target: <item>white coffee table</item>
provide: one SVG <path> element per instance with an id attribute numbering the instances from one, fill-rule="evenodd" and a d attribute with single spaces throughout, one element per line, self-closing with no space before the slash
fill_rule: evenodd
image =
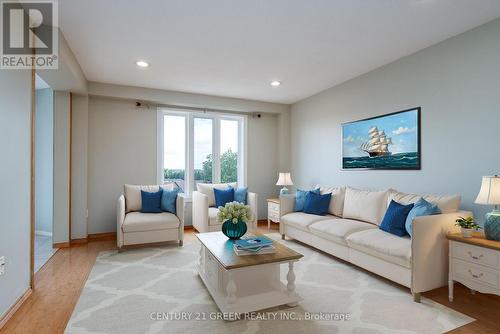
<path id="1" fill-rule="evenodd" d="M 196 235 L 201 243 L 198 272 L 201 278 L 215 301 L 221 312 L 238 314 L 256 311 L 282 305 L 296 306 L 301 297 L 295 292 L 295 275 L 293 269 L 294 263 L 304 256 L 276 241 L 272 243 L 277 251 L 273 254 L 239 256 L 234 253 L 233 248 L 234 241 L 230 240 L 221 232 L 211 232 L 207 233 L 200 233 Z M 282 283 L 280 277 L 280 267 L 283 263 L 288 265 L 287 284 Z"/>

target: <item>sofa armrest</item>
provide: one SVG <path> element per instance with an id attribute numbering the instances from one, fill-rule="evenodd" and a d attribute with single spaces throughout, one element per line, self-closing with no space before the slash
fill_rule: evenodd
<path id="1" fill-rule="evenodd" d="M 258 216 L 258 196 L 257 194 L 252 192 L 248 192 L 247 195 L 247 203 L 250 207 L 252 215 L 252 229 L 256 229 L 257 228 Z"/>
<path id="2" fill-rule="evenodd" d="M 413 221 L 412 242 L 411 246 L 412 258 L 412 278 L 411 289 L 413 293 L 418 293 L 427 291 L 447 285 L 449 266 L 448 268 L 449 254 L 448 240 L 446 236 L 447 233 L 456 231 L 455 220 L 460 216 L 472 216 L 472 212 L 462 211 L 457 212 L 427 216 L 416 217 Z"/>
<path id="3" fill-rule="evenodd" d="M 296 195 L 294 194 L 288 194 L 284 195 L 280 195 L 279 197 L 280 201 L 280 209 L 279 216 L 280 218 L 279 231 L 283 238 L 286 233 L 286 228 L 284 223 L 282 219 L 282 215 L 283 216 L 294 211 L 295 201 Z"/>
<path id="4" fill-rule="evenodd" d="M 192 196 L 192 223 L 194 228 L 199 232 L 208 232 L 208 219 L 209 221 L 208 212 L 208 196 L 202 193 L 197 191 L 193 191 Z"/>
<path id="5" fill-rule="evenodd" d="M 122 227 L 125 217 L 125 198 L 123 194 L 118 198 L 117 207 L 117 228 L 116 232 L 117 238 L 117 245 L 120 249 L 123 245 L 123 236 Z"/>
<path id="6" fill-rule="evenodd" d="M 280 195 L 279 200 L 280 198 L 280 218 L 285 215 L 294 211 L 295 201 L 295 194 L 288 194 L 286 195 Z"/>
<path id="7" fill-rule="evenodd" d="M 178 240 L 183 240 L 183 234 L 185 222 L 185 194 L 180 192 L 177 196 L 176 203 L 176 214 L 179 219 L 180 223 L 179 230 L 180 239 Z"/>

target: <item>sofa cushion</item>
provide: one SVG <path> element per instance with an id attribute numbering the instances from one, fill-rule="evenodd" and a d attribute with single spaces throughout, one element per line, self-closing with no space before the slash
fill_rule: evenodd
<path id="1" fill-rule="evenodd" d="M 315 194 L 320 194 L 320 190 L 321 189 L 318 188 L 311 190 L 310 191 L 298 189 L 296 190 L 295 199 L 294 210 L 295 212 L 299 212 L 304 211 L 305 202 L 307 194 L 310 192 L 317 193 Z"/>
<path id="2" fill-rule="evenodd" d="M 171 213 L 166 212 L 158 213 L 151 213 L 131 212 L 126 215 L 124 221 L 122 225 L 122 230 L 124 233 L 133 232 L 137 232 L 178 228 L 180 224 L 180 222 L 177 216 Z"/>
<path id="3" fill-rule="evenodd" d="M 323 186 L 317 185 L 316 188 L 320 188 L 320 193 L 323 194 L 331 193 L 332 196 L 329 207 L 329 213 L 336 216 L 341 217 L 343 216 L 343 212 L 345 195 L 345 187 L 339 187 Z"/>
<path id="4" fill-rule="evenodd" d="M 392 200 L 380 225 L 380 229 L 387 232 L 395 235 L 401 237 L 408 235 L 405 225 L 407 216 L 414 206 L 413 203 L 405 205 L 399 203 Z"/>
<path id="5" fill-rule="evenodd" d="M 344 245 L 347 245 L 345 238 L 351 234 L 357 232 L 369 229 L 376 229 L 375 225 L 368 223 L 354 220 L 338 218 L 329 219 L 313 223 L 309 226 L 309 230 L 314 234 L 325 239 Z"/>
<path id="6" fill-rule="evenodd" d="M 323 195 L 311 191 L 306 194 L 304 205 L 304 212 L 306 213 L 324 216 L 328 213 L 329 206 L 331 199 L 331 192 Z"/>
<path id="7" fill-rule="evenodd" d="M 159 189 L 159 191 L 153 192 L 149 192 L 142 190 L 141 191 L 141 212 L 144 213 L 162 213 L 161 204 L 163 189 Z"/>
<path id="8" fill-rule="evenodd" d="M 217 221 L 218 208 L 214 207 L 209 207 L 208 210 L 209 221 L 209 225 L 218 225 L 222 224 Z"/>
<path id="9" fill-rule="evenodd" d="M 386 203 L 388 191 L 380 191 L 362 190 L 346 187 L 343 215 L 343 218 L 359 220 L 368 222 L 379 225 L 381 223 L 387 207 Z"/>
<path id="10" fill-rule="evenodd" d="M 209 207 L 211 207 L 215 206 L 215 198 L 213 189 L 215 188 L 220 189 L 228 189 L 229 187 L 236 188 L 237 184 L 238 183 L 227 183 L 215 184 L 201 183 L 197 183 L 197 191 L 198 191 L 208 196 L 208 203 Z"/>
<path id="11" fill-rule="evenodd" d="M 412 236 L 412 225 L 413 221 L 416 217 L 423 216 L 441 214 L 441 211 L 438 206 L 429 202 L 422 198 L 420 198 L 414 205 L 413 209 L 409 213 L 405 222 L 405 228 L 410 237 Z"/>
<path id="12" fill-rule="evenodd" d="M 280 223 L 283 223 L 291 225 L 293 227 L 300 229 L 304 231 L 309 231 L 308 228 L 312 223 L 332 218 L 332 216 L 321 216 L 299 212 L 293 212 L 285 215 L 281 217 Z"/>
<path id="13" fill-rule="evenodd" d="M 390 203 L 392 199 L 393 200 L 399 203 L 404 204 L 416 203 L 420 198 L 424 198 L 427 201 L 438 206 L 442 213 L 450 213 L 458 211 L 460 207 L 461 197 L 460 195 L 446 195 L 442 196 L 438 195 L 425 195 L 411 194 L 399 192 L 395 190 L 390 190 L 388 195 L 387 202 L 387 207 Z"/>
<path id="14" fill-rule="evenodd" d="M 370 229 L 350 234 L 346 239 L 348 245 L 352 248 L 364 253 L 407 268 L 411 268 L 411 239 L 408 237 L 399 237 L 383 231 L 379 229 Z"/>

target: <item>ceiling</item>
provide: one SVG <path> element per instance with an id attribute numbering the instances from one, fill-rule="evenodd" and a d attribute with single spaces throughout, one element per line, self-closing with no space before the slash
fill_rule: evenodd
<path id="1" fill-rule="evenodd" d="M 292 103 L 480 25 L 500 16 L 500 0 L 490 0 L 244 0 L 60 0 L 60 27 L 89 81 L 198 93 L 284 103 Z M 152 65 L 144 70 L 134 64 L 139 59 L 146 60 Z M 273 80 L 282 81 L 281 87 L 270 87 Z"/>

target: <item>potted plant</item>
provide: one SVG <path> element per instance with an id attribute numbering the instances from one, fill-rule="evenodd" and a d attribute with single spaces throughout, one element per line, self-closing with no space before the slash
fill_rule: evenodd
<path id="1" fill-rule="evenodd" d="M 217 215 L 217 221 L 223 223 L 222 228 L 222 232 L 229 238 L 234 240 L 239 239 L 246 233 L 247 229 L 246 223 L 250 221 L 252 217 L 250 206 L 237 202 L 230 202 L 226 203 L 224 207 L 220 206 L 219 211 Z"/>
<path id="2" fill-rule="evenodd" d="M 463 237 L 472 237 L 472 235 L 473 231 L 478 229 L 481 227 L 480 226 L 476 224 L 474 219 L 472 216 L 466 217 L 462 217 L 460 216 L 456 221 L 456 226 L 460 226 Z"/>

